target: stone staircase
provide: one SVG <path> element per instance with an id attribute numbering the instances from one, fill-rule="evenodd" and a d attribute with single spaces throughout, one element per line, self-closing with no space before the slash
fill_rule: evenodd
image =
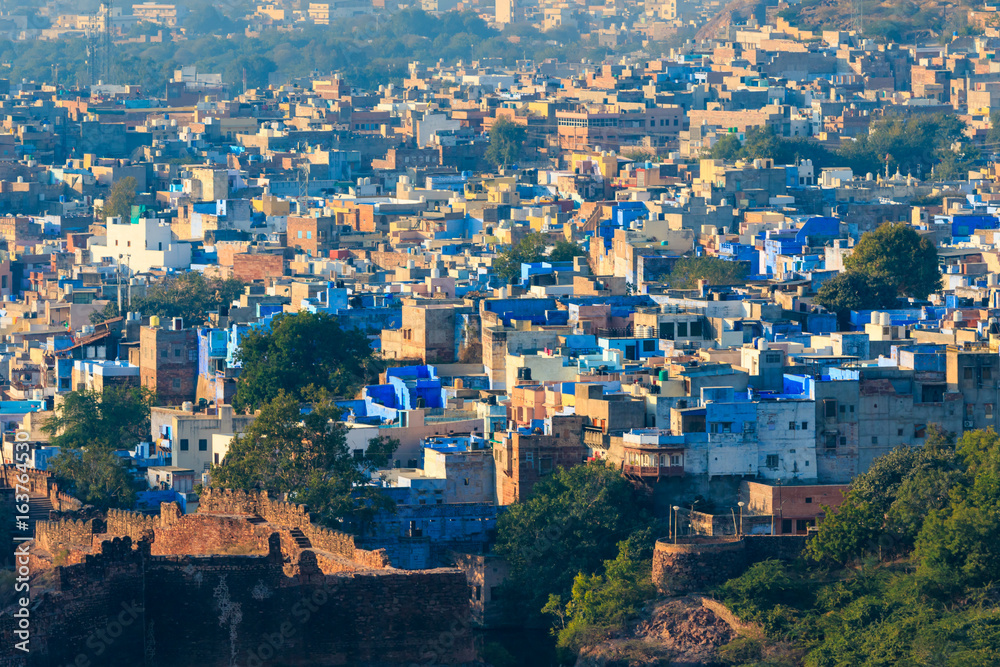
<path id="1" fill-rule="evenodd" d="M 311 542 L 307 536 L 306 537 L 299 527 L 290 529 L 290 533 L 298 548 L 302 550 L 312 548 Z"/>
<path id="2" fill-rule="evenodd" d="M 32 535 L 35 535 L 35 523 L 38 521 L 45 521 L 49 520 L 49 513 L 54 509 L 48 496 L 44 496 L 40 495 L 36 496 L 33 495 L 29 497 L 29 503 L 28 522 L 30 526 Z"/>

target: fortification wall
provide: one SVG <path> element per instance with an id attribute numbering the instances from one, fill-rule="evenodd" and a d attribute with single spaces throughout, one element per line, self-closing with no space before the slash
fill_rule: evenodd
<path id="1" fill-rule="evenodd" d="M 463 664 L 475 661 L 469 622 L 469 590 L 463 573 L 457 568 L 411 572 L 390 569 L 323 575 L 312 552 L 303 551 L 298 576 L 288 577 L 283 573 L 278 535 L 268 537 L 268 556 L 151 556 L 149 542 L 141 541 L 134 550 L 129 536 L 103 541 L 101 554 L 88 555 L 82 564 L 55 568 L 52 589 L 37 608 L 32 623 L 32 652 L 15 664 L 36 667 L 86 662 L 111 667 L 156 664 L 160 667 L 222 667 L 234 664 L 348 664 L 352 665 Z M 0 640 L 12 641 L 13 619 L 7 615 L 0 616 Z"/>
<path id="2" fill-rule="evenodd" d="M 655 544 L 652 567 L 652 581 L 661 593 L 667 595 L 679 595 L 695 592 L 706 592 L 712 588 L 742 574 L 751 564 L 772 558 L 783 560 L 791 560 L 797 557 L 805 547 L 808 537 L 794 535 L 772 536 L 761 535 L 738 538 L 703 538 L 675 544 L 668 540 L 658 540 Z"/>
<path id="3" fill-rule="evenodd" d="M 308 537 L 314 548 L 326 551 L 369 568 L 380 569 L 389 566 L 389 560 L 384 550 L 365 550 L 356 547 L 354 536 L 313 524 L 307 506 L 273 498 L 266 492 L 248 492 L 224 489 L 205 489 L 200 497 L 198 514 L 259 516 L 277 528 L 299 529 Z M 286 552 L 295 555 L 297 551 L 292 543 L 286 547 Z"/>
<path id="4" fill-rule="evenodd" d="M 151 551 L 153 555 L 198 555 L 230 552 L 235 549 L 240 550 L 245 554 L 266 554 L 268 550 L 268 542 L 271 531 L 265 526 L 258 526 L 236 517 L 196 515 L 188 515 L 183 520 L 155 530 Z"/>
<path id="5" fill-rule="evenodd" d="M 35 540 L 38 546 L 52 553 L 62 549 L 75 550 L 88 550 L 92 547 L 93 536 L 95 532 L 95 523 L 94 519 L 84 520 L 63 519 L 55 521 L 37 521 L 35 525 Z"/>
<path id="6" fill-rule="evenodd" d="M 65 512 L 73 512 L 81 510 L 84 506 L 82 502 L 64 492 L 61 491 L 51 472 L 32 469 L 21 471 L 14 465 L 4 465 L 0 474 L 0 486 L 22 490 L 26 487 L 30 495 L 37 496 L 48 496 L 54 511 Z"/>
<path id="7" fill-rule="evenodd" d="M 677 544 L 662 540 L 655 543 L 652 568 L 653 583 L 662 594 L 669 595 L 680 595 L 692 592 L 704 592 L 742 573 L 747 565 L 744 544 L 738 540 L 708 540 Z"/>

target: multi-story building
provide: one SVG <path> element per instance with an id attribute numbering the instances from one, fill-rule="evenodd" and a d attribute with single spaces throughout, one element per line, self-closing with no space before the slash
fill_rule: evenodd
<path id="1" fill-rule="evenodd" d="M 140 335 L 140 378 L 142 386 L 156 392 L 158 404 L 175 406 L 194 401 L 196 396 L 198 367 L 198 343 L 196 329 L 184 328 L 182 318 L 174 318 L 162 328 L 157 318 L 152 318 L 150 326 L 142 327 Z"/>

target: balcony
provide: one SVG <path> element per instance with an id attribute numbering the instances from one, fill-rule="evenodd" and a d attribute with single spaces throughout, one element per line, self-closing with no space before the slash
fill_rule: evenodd
<path id="1" fill-rule="evenodd" d="M 625 464 L 622 469 L 623 473 L 628 476 L 646 480 L 651 479 L 660 479 L 666 477 L 680 477 L 684 475 L 684 470 L 683 466 L 651 466 L 631 465 Z"/>

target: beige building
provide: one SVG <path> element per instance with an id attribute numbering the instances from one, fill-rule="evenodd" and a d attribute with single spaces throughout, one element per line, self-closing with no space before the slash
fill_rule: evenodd
<path id="1" fill-rule="evenodd" d="M 152 407 L 151 412 L 151 437 L 161 448 L 170 451 L 172 456 L 172 465 L 193 470 L 199 476 L 224 459 L 232 435 L 243 431 L 253 420 L 254 416 L 234 414 L 231 406 L 225 405 L 210 409 L 206 412 L 196 412 L 192 409 L 169 407 Z"/>

